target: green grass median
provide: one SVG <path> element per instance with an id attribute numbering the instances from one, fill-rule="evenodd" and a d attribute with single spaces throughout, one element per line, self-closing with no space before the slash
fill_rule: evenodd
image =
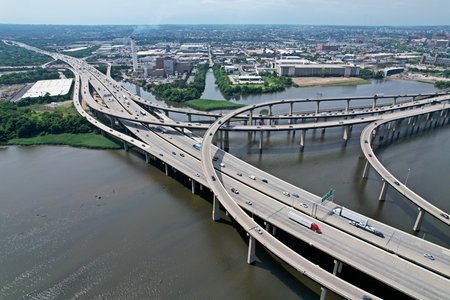
<path id="1" fill-rule="evenodd" d="M 81 147 L 95 149 L 121 149 L 121 146 L 110 140 L 101 135 L 92 133 L 87 133 L 83 134 L 58 134 L 54 135 L 52 134 L 27 138 L 17 138 L 9 140 L 7 144 L 12 145 L 67 145 L 75 147 Z"/>
<path id="2" fill-rule="evenodd" d="M 186 105 L 194 109 L 195 109 L 203 111 L 207 111 L 223 109 L 235 109 L 240 108 L 244 106 L 243 104 L 234 103 L 229 101 L 223 100 L 218 100 L 200 99 L 196 99 L 194 100 L 190 100 L 185 102 Z"/>

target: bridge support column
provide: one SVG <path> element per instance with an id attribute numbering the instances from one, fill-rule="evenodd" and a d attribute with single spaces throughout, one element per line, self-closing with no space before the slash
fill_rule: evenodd
<path id="1" fill-rule="evenodd" d="M 388 184 L 384 179 L 383 182 L 383 183 L 379 197 L 379 201 L 384 201 L 385 199 L 387 190 L 389 185 Z"/>
<path id="2" fill-rule="evenodd" d="M 322 128 L 321 134 L 324 135 L 325 134 L 326 128 L 324 128 L 326 127 Z"/>
<path id="3" fill-rule="evenodd" d="M 377 105 L 377 97 L 375 97 L 373 98 L 372 109 L 376 109 L 375 108 Z"/>
<path id="4" fill-rule="evenodd" d="M 218 136 L 219 142 L 218 140 L 219 148 L 223 149 L 224 142 L 223 141 L 223 131 L 221 130 L 219 130 L 219 134 Z"/>
<path id="5" fill-rule="evenodd" d="M 265 222 L 265 230 L 268 232 L 270 232 L 270 225 L 272 225 L 268 222 Z"/>
<path id="6" fill-rule="evenodd" d="M 250 110 L 249 113 L 249 118 L 248 122 L 250 126 L 252 125 L 253 117 L 253 110 Z"/>
<path id="7" fill-rule="evenodd" d="M 293 112 L 293 107 L 294 103 L 292 102 L 291 101 L 289 108 L 289 115 L 292 116 Z M 288 124 L 292 124 L 292 118 L 290 118 L 288 122 L 290 123 Z"/>
<path id="8" fill-rule="evenodd" d="M 320 101 L 316 101 L 316 107 L 315 114 L 318 114 L 319 112 L 320 105 Z"/>
<path id="9" fill-rule="evenodd" d="M 249 239 L 248 254 L 247 258 L 247 262 L 248 264 L 252 264 L 254 263 L 256 259 L 255 252 L 255 247 L 256 241 L 254 237 L 250 236 Z"/>
<path id="10" fill-rule="evenodd" d="M 127 151 L 129 150 L 129 147 L 126 141 L 123 141 L 124 150 Z"/>
<path id="11" fill-rule="evenodd" d="M 304 150 L 305 140 L 306 130 L 301 130 L 301 133 L 300 146 L 302 152 Z"/>
<path id="12" fill-rule="evenodd" d="M 333 275 L 337 275 L 337 274 L 342 272 L 343 264 L 342 262 L 338 260 L 334 260 Z"/>
<path id="13" fill-rule="evenodd" d="M 393 105 L 396 105 L 397 101 L 397 97 L 394 97 L 393 100 Z"/>
<path id="14" fill-rule="evenodd" d="M 188 122 L 192 122 L 192 115 L 191 114 L 187 114 L 188 118 Z"/>
<path id="15" fill-rule="evenodd" d="M 272 235 L 275 236 L 277 231 L 277 227 L 274 225 L 272 225 Z"/>
<path id="16" fill-rule="evenodd" d="M 350 99 L 348 99 L 346 100 L 345 113 L 348 113 L 350 105 Z"/>
<path id="17" fill-rule="evenodd" d="M 216 196 L 214 194 L 213 199 L 213 206 L 212 217 L 213 221 L 217 221 L 220 220 L 220 203 Z"/>
<path id="18" fill-rule="evenodd" d="M 344 129 L 343 139 L 346 141 L 349 139 L 349 126 L 345 126 Z"/>
<path id="19" fill-rule="evenodd" d="M 320 300 L 326 300 L 328 292 L 328 289 L 324 287 L 321 287 L 321 289 Z"/>
<path id="20" fill-rule="evenodd" d="M 146 152 L 145 155 L 145 161 L 148 165 L 150 162 L 150 158 L 149 153 Z"/>
<path id="21" fill-rule="evenodd" d="M 194 179 L 190 179 L 191 183 L 191 190 L 192 194 L 195 194 L 196 192 L 196 186 L 195 181 Z"/>
<path id="22" fill-rule="evenodd" d="M 260 153 L 262 153 L 263 137 L 263 132 L 261 129 L 260 134 L 259 145 L 259 149 Z"/>
<path id="23" fill-rule="evenodd" d="M 365 179 L 369 178 L 368 177 L 369 170 L 370 168 L 370 164 L 368 160 L 366 160 L 365 164 L 362 178 Z"/>
<path id="24" fill-rule="evenodd" d="M 223 147 L 224 151 L 228 152 L 229 150 L 229 132 L 227 129 L 224 133 L 224 145 Z M 226 127 L 229 127 L 230 125 L 230 124 L 228 121 L 226 124 Z"/>
<path id="25" fill-rule="evenodd" d="M 166 163 L 164 163 L 165 167 L 165 175 L 168 176 L 169 176 L 169 165 Z"/>
<path id="26" fill-rule="evenodd" d="M 110 119 L 110 127 L 114 129 L 115 125 L 114 127 L 115 122 L 115 118 L 111 116 Z"/>
<path id="27" fill-rule="evenodd" d="M 413 230 L 417 232 L 417 231 L 421 231 L 420 230 L 422 223 L 425 212 L 420 208 L 418 208 L 418 215 L 414 225 Z"/>

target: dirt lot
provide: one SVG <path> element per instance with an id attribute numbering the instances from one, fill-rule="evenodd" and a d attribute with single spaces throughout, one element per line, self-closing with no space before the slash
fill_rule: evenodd
<path id="1" fill-rule="evenodd" d="M 340 77 L 298 77 L 296 78 L 292 78 L 293 82 L 299 86 L 301 87 L 316 86 L 326 85 L 343 84 L 347 84 L 356 83 L 364 81 L 360 78 Z"/>
<path id="2" fill-rule="evenodd" d="M 10 100 L 13 96 L 23 88 L 27 85 L 24 84 L 16 84 L 12 85 L 0 85 L 0 101 Z"/>

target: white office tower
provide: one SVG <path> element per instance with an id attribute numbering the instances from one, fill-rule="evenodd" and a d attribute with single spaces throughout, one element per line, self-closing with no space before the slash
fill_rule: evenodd
<path id="1" fill-rule="evenodd" d="M 131 42 L 132 60 L 133 68 L 133 72 L 136 72 L 138 68 L 138 63 L 136 47 L 136 43 L 134 37 L 130 37 Z"/>

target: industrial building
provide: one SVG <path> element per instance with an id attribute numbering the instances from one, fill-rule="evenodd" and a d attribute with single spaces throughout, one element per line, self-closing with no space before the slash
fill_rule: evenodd
<path id="1" fill-rule="evenodd" d="M 360 67 L 359 66 L 339 64 L 282 64 L 280 65 L 276 65 L 276 71 L 279 76 L 300 77 L 337 77 L 341 76 L 346 77 L 354 77 L 359 76 Z"/>
<path id="2" fill-rule="evenodd" d="M 66 95 L 70 90 L 72 83 L 73 79 L 57 79 L 53 80 L 41 80 L 36 82 L 21 98 L 31 98 L 42 97 L 46 95 L 51 96 L 57 96 Z"/>

